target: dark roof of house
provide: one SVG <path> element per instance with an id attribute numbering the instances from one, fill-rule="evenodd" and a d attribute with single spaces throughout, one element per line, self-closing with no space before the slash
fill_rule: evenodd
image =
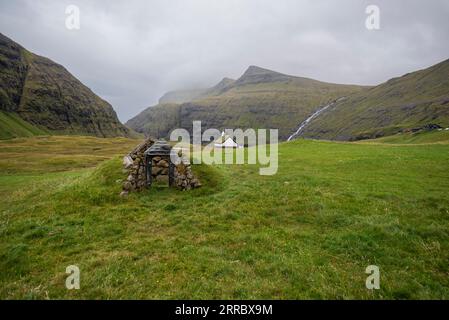
<path id="1" fill-rule="evenodd" d="M 145 151 L 145 155 L 153 156 L 170 155 L 170 152 L 172 148 L 167 142 L 163 140 L 158 140 L 160 141 L 157 141 L 149 148 Z"/>

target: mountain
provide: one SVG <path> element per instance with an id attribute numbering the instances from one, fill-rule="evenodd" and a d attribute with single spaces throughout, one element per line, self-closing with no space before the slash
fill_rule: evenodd
<path id="1" fill-rule="evenodd" d="M 244 73 L 236 82 L 236 85 L 242 86 L 248 84 L 270 83 L 277 82 L 287 82 L 295 78 L 300 79 L 301 78 L 290 76 L 273 71 L 255 66 L 250 66 Z"/>
<path id="2" fill-rule="evenodd" d="M 173 128 L 184 128 L 191 131 L 192 127 L 192 121 L 201 119 L 203 128 L 216 128 L 221 130 L 227 128 L 275 128 L 279 129 L 279 136 L 283 141 L 296 130 L 297 125 L 301 122 L 320 105 L 334 100 L 340 97 L 364 90 L 364 87 L 349 85 L 332 84 L 304 78 L 287 75 L 255 66 L 251 66 L 236 80 L 225 78 L 212 88 L 200 90 L 200 94 L 177 100 L 162 99 L 163 103 L 148 108 L 126 123 L 131 128 L 147 135 L 159 137 L 167 137 Z"/>
<path id="3" fill-rule="evenodd" d="M 318 117 L 311 121 L 302 133 L 302 137 L 311 138 L 337 140 L 357 140 L 374 138 L 391 135 L 399 132 L 419 130 L 421 128 L 428 128 L 449 127 L 449 59 L 429 68 L 394 78 L 380 85 L 352 95 L 345 100 L 336 104 Z"/>
<path id="4" fill-rule="evenodd" d="M 50 135 L 51 133 L 47 130 L 32 125 L 21 118 L 18 114 L 11 112 L 6 112 L 0 111 L 0 139 L 9 139 L 19 137 L 28 137 L 40 135 Z"/>
<path id="5" fill-rule="evenodd" d="M 180 90 L 170 91 L 163 95 L 159 100 L 159 104 L 179 104 L 184 103 L 203 98 L 210 96 L 219 94 L 223 92 L 233 84 L 235 80 L 228 78 L 223 78 L 218 84 L 210 88 L 198 89 L 184 90 Z"/>
<path id="6" fill-rule="evenodd" d="M 176 128 L 180 128 L 180 120 L 181 104 L 166 103 L 164 104 L 159 104 L 153 107 L 149 107 L 127 122 L 126 125 L 134 130 L 147 136 L 159 138 L 168 138 L 171 131 Z"/>
<path id="7" fill-rule="evenodd" d="M 235 84 L 235 80 L 225 77 L 219 83 L 214 86 L 210 88 L 205 90 L 199 98 L 206 98 L 212 96 L 218 95 L 224 92 L 229 89 Z"/>
<path id="8" fill-rule="evenodd" d="M 7 37 L 0 33 L 0 108 L 2 123 L 2 137 L 8 137 L 21 136 L 21 131 L 30 134 L 43 132 L 61 134 L 83 134 L 103 137 L 120 136 L 127 136 L 133 133 L 121 123 L 111 105 L 96 95 L 63 67 L 47 58 L 33 54 Z"/>

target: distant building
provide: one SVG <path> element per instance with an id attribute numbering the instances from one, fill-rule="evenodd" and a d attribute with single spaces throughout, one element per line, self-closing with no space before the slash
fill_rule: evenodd
<path id="1" fill-rule="evenodd" d="M 243 146 L 238 145 L 231 137 L 222 132 L 222 133 L 221 137 L 214 141 L 214 147 L 217 148 L 243 148 Z"/>

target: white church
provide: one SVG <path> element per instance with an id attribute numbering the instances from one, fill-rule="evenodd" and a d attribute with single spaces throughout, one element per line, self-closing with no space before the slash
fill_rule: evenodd
<path id="1" fill-rule="evenodd" d="M 239 145 L 228 135 L 226 135 L 223 131 L 221 137 L 214 141 L 214 147 L 217 148 L 243 148 L 243 146 Z"/>

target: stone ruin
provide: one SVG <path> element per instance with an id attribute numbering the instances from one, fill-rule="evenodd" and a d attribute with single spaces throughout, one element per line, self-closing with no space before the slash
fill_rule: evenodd
<path id="1" fill-rule="evenodd" d="M 188 190 L 200 187 L 201 183 L 194 175 L 191 169 L 190 161 L 184 157 L 179 152 L 180 159 L 180 163 L 173 165 L 172 179 L 170 179 L 170 157 L 162 156 L 153 156 L 151 166 L 151 176 L 147 171 L 147 166 L 145 162 L 146 157 L 145 152 L 151 147 L 157 143 L 154 139 L 148 138 L 143 143 L 139 144 L 136 148 L 123 158 L 124 173 L 128 174 L 123 184 L 123 189 L 120 195 L 125 196 L 132 192 L 139 192 L 149 187 L 152 181 L 166 183 L 176 187 L 181 190 Z"/>

